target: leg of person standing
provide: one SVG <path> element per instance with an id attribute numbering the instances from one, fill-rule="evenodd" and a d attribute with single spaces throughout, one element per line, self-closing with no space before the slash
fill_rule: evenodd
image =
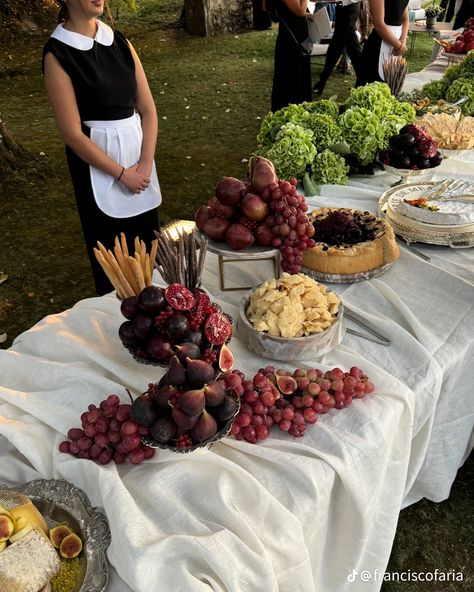
<path id="1" fill-rule="evenodd" d="M 356 34 L 355 25 L 360 12 L 360 2 L 358 1 L 342 5 L 337 5 L 334 32 L 330 42 L 326 56 L 325 65 L 318 82 L 313 88 L 313 92 L 320 94 L 322 93 L 326 84 L 344 49 L 346 49 L 357 75 L 358 73 L 361 55 L 361 49 L 359 41 Z"/>

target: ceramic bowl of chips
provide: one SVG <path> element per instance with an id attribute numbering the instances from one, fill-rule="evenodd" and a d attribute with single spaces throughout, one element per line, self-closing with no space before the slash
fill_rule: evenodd
<path id="1" fill-rule="evenodd" d="M 279 279 L 272 278 L 247 293 L 240 305 L 236 329 L 238 337 L 250 351 L 263 357 L 281 361 L 313 360 L 336 348 L 344 337 L 343 308 L 341 300 L 335 293 L 304 274 L 291 274 L 283 273 Z"/>

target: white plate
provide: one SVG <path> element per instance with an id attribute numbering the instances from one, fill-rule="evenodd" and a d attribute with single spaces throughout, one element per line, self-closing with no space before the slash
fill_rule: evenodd
<path id="1" fill-rule="evenodd" d="M 394 229 L 395 233 L 403 238 L 408 242 L 420 242 L 448 246 L 455 248 L 465 248 L 474 246 L 474 223 L 451 225 L 444 225 L 428 223 L 413 219 L 397 212 L 392 205 L 401 199 L 416 199 L 437 183 L 428 181 L 416 183 L 407 183 L 390 189 L 382 194 L 379 200 L 379 214 L 386 217 Z"/>

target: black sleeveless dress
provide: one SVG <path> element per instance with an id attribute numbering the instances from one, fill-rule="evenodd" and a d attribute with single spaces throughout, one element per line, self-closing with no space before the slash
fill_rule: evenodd
<path id="1" fill-rule="evenodd" d="M 275 0 L 275 8 L 279 17 L 279 23 L 278 34 L 275 46 L 274 71 L 271 105 L 272 112 L 280 109 L 291 103 L 299 103 L 312 100 L 311 73 L 310 56 L 306 54 L 300 44 L 308 38 L 308 28 L 306 18 L 294 14 L 282 0 Z"/>
<path id="2" fill-rule="evenodd" d="M 379 58 L 382 40 L 374 28 L 363 47 L 359 76 L 357 80 L 356 86 L 361 86 L 371 82 L 382 81 L 378 71 Z M 401 26 L 403 14 L 409 0 L 384 0 L 384 8 L 385 12 L 384 19 L 385 24 L 395 26 Z"/>
<path id="3" fill-rule="evenodd" d="M 70 78 L 73 86 L 80 115 L 81 122 L 94 120 L 103 121 L 126 119 L 134 115 L 137 89 L 134 60 L 126 38 L 119 31 L 114 31 L 113 44 L 105 45 L 94 40 L 91 49 L 79 48 L 84 41 L 78 37 L 78 47 L 74 47 L 54 37 L 50 37 L 43 48 L 43 71 L 46 53 L 52 53 Z M 153 231 L 159 228 L 158 214 L 156 208 L 132 217 L 117 218 L 107 215 L 97 206 L 91 183 L 90 166 L 66 145 L 66 156 L 84 236 L 93 274 L 97 294 L 102 295 L 112 291 L 113 287 L 98 263 L 93 252 L 98 240 L 108 248 L 112 248 L 115 237 L 123 231 L 128 239 L 130 252 L 134 252 L 133 237 L 138 236 L 146 242 L 148 246 L 155 237 Z M 82 131 L 90 138 L 90 128 L 82 124 Z"/>

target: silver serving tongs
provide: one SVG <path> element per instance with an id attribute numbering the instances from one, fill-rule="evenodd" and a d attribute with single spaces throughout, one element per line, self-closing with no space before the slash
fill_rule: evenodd
<path id="1" fill-rule="evenodd" d="M 353 311 L 349 311 L 346 304 L 345 306 L 344 315 L 364 328 L 371 334 L 369 335 L 350 328 L 346 328 L 346 332 L 353 335 L 357 336 L 382 345 L 387 346 L 391 345 L 391 341 L 379 333 L 374 328 L 371 323 L 365 320 L 357 313 Z"/>

